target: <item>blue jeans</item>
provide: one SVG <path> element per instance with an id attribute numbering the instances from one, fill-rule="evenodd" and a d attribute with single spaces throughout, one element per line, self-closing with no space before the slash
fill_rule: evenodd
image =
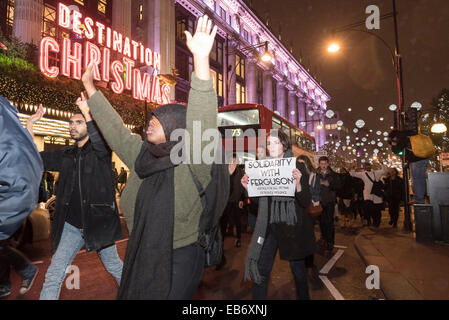
<path id="1" fill-rule="evenodd" d="M 84 240 L 82 236 L 82 229 L 79 229 L 65 222 L 60 242 L 45 276 L 45 280 L 40 297 L 41 300 L 58 300 L 60 293 L 62 284 L 66 276 L 66 271 L 78 252 L 84 246 Z M 119 285 L 122 273 L 123 263 L 119 257 L 115 244 L 97 251 L 106 269 L 116 280 Z"/>
<path id="2" fill-rule="evenodd" d="M 263 245 L 258 262 L 258 266 L 259 272 L 263 279 L 262 283 L 258 284 L 255 283 L 253 289 L 253 300 L 266 300 L 269 277 L 273 266 L 278 246 L 275 234 L 275 227 L 271 225 L 271 229 Z M 291 272 L 293 273 L 296 289 L 296 297 L 300 300 L 310 300 L 308 284 L 308 275 L 304 259 L 300 260 L 289 260 Z"/>
<path id="3" fill-rule="evenodd" d="M 424 203 L 424 199 L 426 191 L 426 172 L 429 161 L 428 159 L 424 159 L 416 162 L 411 162 L 409 166 L 410 166 L 411 178 L 412 182 L 412 186 L 415 200 L 420 203 Z"/>

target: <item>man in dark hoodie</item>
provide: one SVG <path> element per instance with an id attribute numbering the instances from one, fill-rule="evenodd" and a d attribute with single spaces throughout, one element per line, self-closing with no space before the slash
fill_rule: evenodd
<path id="1" fill-rule="evenodd" d="M 83 82 L 89 97 L 87 104 L 103 135 L 112 149 L 130 169 L 130 174 L 121 199 L 122 208 L 127 224 L 132 227 L 126 254 L 118 299 L 192 299 L 201 279 L 205 262 L 205 251 L 199 243 L 200 230 L 199 225 L 203 207 L 193 175 L 205 190 L 212 181 L 212 164 L 203 162 L 190 165 L 186 159 L 179 162 L 172 161 L 173 152 L 179 144 L 180 140 L 172 140 L 171 135 L 177 129 L 183 129 L 185 140 L 191 143 L 182 156 L 192 160 L 194 156 L 194 121 L 201 123 L 201 130 L 213 129 L 217 130 L 217 98 L 210 75 L 209 56 L 217 30 L 207 16 L 199 18 L 194 37 L 186 30 L 187 45 L 193 54 L 194 64 L 188 106 L 172 104 L 160 106 L 152 112 L 146 133 L 146 141 L 142 141 L 140 137 L 131 133 L 101 92 L 97 91 L 93 83 L 93 66 L 89 66 L 83 77 Z M 226 173 L 227 180 L 215 187 L 224 188 L 216 194 L 227 194 L 229 187 L 229 179 Z M 210 145 L 211 141 L 201 141 L 201 150 Z M 218 138 L 214 143 L 214 151 L 221 145 Z M 221 209 L 227 204 L 223 201 Z"/>

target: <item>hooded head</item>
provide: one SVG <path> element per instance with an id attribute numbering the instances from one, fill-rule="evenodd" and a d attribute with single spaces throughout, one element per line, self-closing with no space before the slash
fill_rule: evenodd
<path id="1" fill-rule="evenodd" d="M 148 142 L 157 148 L 152 149 L 157 153 L 153 155 L 160 157 L 169 154 L 171 150 L 179 141 L 170 141 L 170 137 L 173 131 L 177 129 L 186 129 L 186 107 L 179 104 L 168 104 L 159 107 L 150 114 L 150 119 L 146 131 L 146 137 Z"/>

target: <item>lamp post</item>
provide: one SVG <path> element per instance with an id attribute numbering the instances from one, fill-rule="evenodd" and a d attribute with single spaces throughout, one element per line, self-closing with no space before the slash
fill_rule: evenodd
<path id="1" fill-rule="evenodd" d="M 399 40 L 397 19 L 396 0 L 392 0 L 393 12 L 381 16 L 380 20 L 389 18 L 393 18 L 394 22 L 395 47 L 394 51 L 383 38 L 372 32 L 355 28 L 365 25 L 365 21 L 355 23 L 333 30 L 333 33 L 348 31 L 362 32 L 374 37 L 381 41 L 387 48 L 392 58 L 393 66 L 395 74 L 398 96 L 398 103 L 397 110 L 395 110 L 394 123 L 394 128 L 400 130 L 405 128 L 405 111 L 403 83 L 402 59 L 399 47 Z M 405 198 L 406 202 L 405 209 L 404 229 L 407 231 L 413 231 L 410 215 L 410 209 L 408 204 L 409 198 L 408 173 L 407 169 L 405 167 L 405 151 L 402 158 L 404 181 Z M 340 48 L 338 44 L 334 43 L 328 47 L 328 52 L 337 52 Z"/>
<path id="2" fill-rule="evenodd" d="M 241 58 L 238 63 L 234 66 L 229 65 L 229 56 L 238 52 L 241 52 L 247 55 L 251 53 L 254 54 L 254 51 L 259 48 L 264 47 L 264 53 L 257 58 L 264 63 L 271 63 L 273 58 L 271 54 L 268 49 L 268 41 L 254 45 L 243 47 L 238 49 L 234 49 L 231 51 L 229 51 L 229 38 L 227 42 L 226 59 L 226 63 L 227 67 L 226 69 L 227 73 L 226 86 L 226 105 L 229 104 L 229 100 L 230 82 L 232 78 L 236 72 L 237 68 L 241 66 Z"/>

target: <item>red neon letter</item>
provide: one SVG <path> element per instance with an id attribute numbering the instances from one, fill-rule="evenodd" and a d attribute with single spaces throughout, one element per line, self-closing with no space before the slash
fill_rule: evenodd
<path id="1" fill-rule="evenodd" d="M 164 104 L 168 104 L 170 103 L 170 99 L 169 95 L 170 93 L 170 89 L 169 85 L 165 84 L 163 84 L 161 89 L 162 93 L 162 103 Z"/>
<path id="2" fill-rule="evenodd" d="M 79 12 L 74 10 L 73 13 L 73 32 L 74 32 L 81 35 L 82 34 L 82 30 L 79 28 L 81 24 L 81 22 L 82 14 Z"/>
<path id="3" fill-rule="evenodd" d="M 103 81 L 109 82 L 110 78 L 109 76 L 110 62 L 110 50 L 111 49 L 105 48 L 103 50 L 103 56 L 102 71 Z"/>
<path id="4" fill-rule="evenodd" d="M 151 94 L 150 99 L 150 101 L 154 103 L 161 104 L 162 102 L 161 94 L 161 90 L 158 76 L 154 76 L 156 77 L 153 77 Z"/>
<path id="5" fill-rule="evenodd" d="M 105 25 L 99 22 L 96 22 L 96 24 L 98 31 L 98 42 L 99 44 L 103 44 L 103 30 L 105 29 Z"/>
<path id="6" fill-rule="evenodd" d="M 143 76 L 143 80 L 142 81 L 141 73 L 139 69 L 134 69 L 134 73 L 133 94 L 133 98 L 136 99 L 141 100 L 145 100 L 145 99 L 149 100 L 149 93 L 151 86 L 151 81 L 150 77 L 148 73 L 144 72 Z"/>
<path id="7" fill-rule="evenodd" d="M 151 49 L 147 48 L 145 50 L 145 62 L 147 66 L 152 66 L 153 60 L 153 55 Z"/>
<path id="8" fill-rule="evenodd" d="M 58 22 L 60 26 L 66 28 L 70 28 L 70 10 L 68 7 L 61 3 L 59 3 L 58 7 L 59 17 Z"/>
<path id="9" fill-rule="evenodd" d="M 132 69 L 135 64 L 133 60 L 129 59 L 130 58 L 123 57 L 123 61 L 125 65 L 126 70 L 125 87 L 127 90 L 131 90 L 132 88 L 132 74 L 133 76 Z"/>
<path id="10" fill-rule="evenodd" d="M 40 69 L 43 74 L 48 77 L 53 78 L 57 77 L 59 73 L 59 68 L 55 67 L 56 66 L 50 67 L 49 67 L 48 63 L 49 49 L 50 51 L 58 53 L 59 51 L 59 45 L 56 40 L 50 37 L 45 37 L 41 40 L 40 49 Z"/>
<path id="11" fill-rule="evenodd" d="M 93 72 L 95 81 L 96 80 L 101 80 L 100 75 L 99 69 L 99 65 L 101 62 L 101 54 L 100 50 L 96 45 L 91 43 L 87 40 L 85 47 L 85 66 L 86 70 L 88 65 L 90 61 L 93 60 L 94 62 L 94 68 Z"/>
<path id="12" fill-rule="evenodd" d="M 121 73 L 123 73 L 123 65 L 120 61 L 116 60 L 117 61 L 113 61 L 112 66 L 111 64 L 113 79 L 114 77 L 114 81 L 111 85 L 111 88 L 115 93 L 120 94 L 124 91 L 123 81 L 121 77 Z"/>
<path id="13" fill-rule="evenodd" d="M 85 34 L 86 38 L 90 40 L 93 39 L 94 35 L 93 28 L 94 22 L 90 17 L 86 17 L 85 20 L 85 25 L 86 29 Z"/>
<path id="14" fill-rule="evenodd" d="M 141 43 L 140 45 L 140 61 L 143 65 L 144 61 L 145 63 L 144 58 L 145 58 L 144 55 L 144 47 Z"/>
<path id="15" fill-rule="evenodd" d="M 159 73 L 160 69 L 160 54 L 158 52 L 154 52 L 153 59 L 153 65 L 154 69 L 156 69 Z"/>
<path id="16" fill-rule="evenodd" d="M 137 60 L 137 49 L 139 45 L 138 42 L 137 42 L 133 40 L 132 39 L 133 53 L 133 59 L 136 60 Z"/>
<path id="17" fill-rule="evenodd" d="M 117 31 L 113 31 L 113 50 L 115 51 L 119 51 L 117 52 L 122 53 L 122 41 L 123 43 L 122 34 L 120 33 L 115 32 Z"/>
<path id="18" fill-rule="evenodd" d="M 111 48 L 111 32 L 112 32 L 110 27 L 107 27 L 106 40 L 106 46 L 109 48 Z"/>
<path id="19" fill-rule="evenodd" d="M 74 42 L 74 52 L 75 53 L 71 54 L 71 40 L 67 38 L 63 38 L 62 64 L 62 69 L 61 73 L 67 77 L 71 77 L 77 79 L 81 79 L 82 55 L 81 57 L 82 45 L 79 43 Z M 71 76 L 70 72 L 70 67 L 73 63 L 73 71 Z"/>
<path id="20" fill-rule="evenodd" d="M 127 55 L 130 59 L 131 57 L 131 50 L 130 41 L 128 37 L 125 37 L 123 53 L 123 55 Z"/>

